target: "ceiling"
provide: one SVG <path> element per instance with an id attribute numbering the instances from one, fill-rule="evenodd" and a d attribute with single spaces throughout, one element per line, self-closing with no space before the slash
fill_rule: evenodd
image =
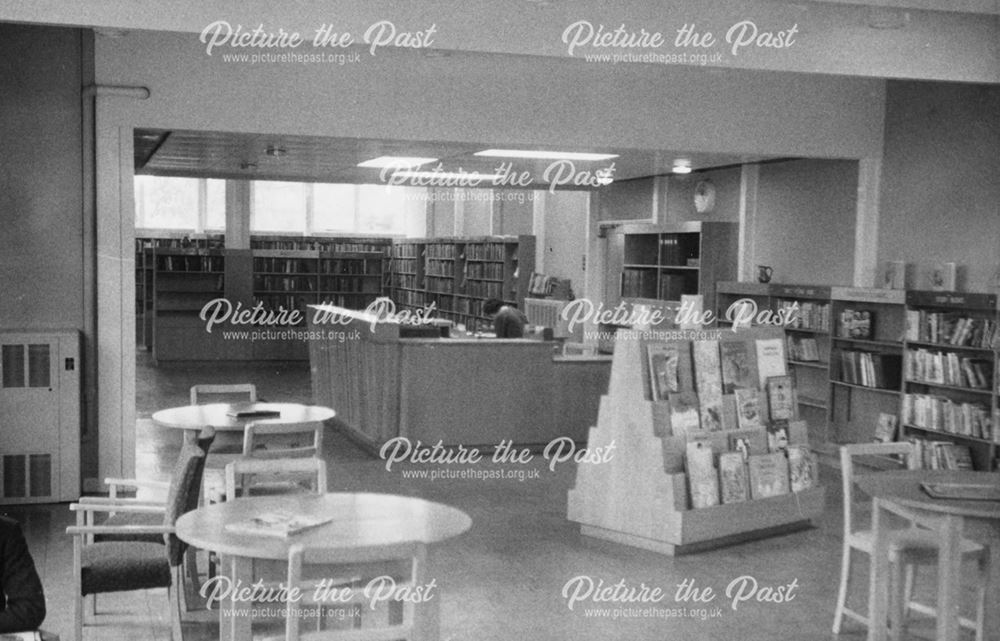
<path id="1" fill-rule="evenodd" d="M 553 165 L 554 160 L 512 159 L 474 156 L 475 152 L 498 146 L 494 144 L 480 144 L 298 136 L 220 132 L 137 129 L 134 138 L 136 173 L 147 175 L 316 182 L 385 183 L 379 169 L 357 167 L 358 163 L 381 156 L 429 157 L 439 160 L 419 167 L 423 172 L 440 167 L 442 171 L 494 176 L 501 163 L 510 163 L 510 172 L 516 176 L 528 171 L 531 188 L 545 188 L 555 182 L 557 187 L 583 189 L 598 186 L 587 182 L 600 170 L 605 170 L 614 163 L 614 181 L 670 174 L 676 158 L 688 159 L 694 171 L 773 159 L 769 157 L 622 149 L 561 149 L 557 151 L 616 153 L 619 158 L 597 161 L 573 161 L 573 165 Z M 480 186 L 494 187 L 490 180 L 484 180 Z"/>

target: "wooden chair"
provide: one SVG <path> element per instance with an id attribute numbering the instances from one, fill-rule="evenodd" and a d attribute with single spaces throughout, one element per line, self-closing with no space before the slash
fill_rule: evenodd
<path id="1" fill-rule="evenodd" d="M 871 557 L 874 546 L 873 532 L 869 529 L 855 529 L 852 514 L 854 491 L 854 460 L 858 457 L 881 457 L 900 456 L 908 468 L 916 468 L 919 464 L 915 457 L 915 448 L 909 443 L 848 444 L 840 447 L 843 495 L 843 515 L 844 521 L 841 577 L 832 632 L 839 635 L 845 615 L 867 626 L 872 624 L 868 617 L 848 607 L 846 603 L 849 583 L 852 551 L 857 550 Z M 918 565 L 935 564 L 940 543 L 937 534 L 925 518 L 905 509 L 891 509 L 896 515 L 909 522 L 909 526 L 891 532 L 888 551 L 894 580 L 891 589 L 893 636 L 898 638 L 905 625 L 905 614 L 911 610 L 934 616 L 935 610 L 931 607 L 912 601 L 912 590 Z M 961 543 L 963 560 L 973 559 L 979 563 L 981 579 L 984 571 L 988 572 L 989 550 L 973 542 L 964 539 Z M 986 592 L 985 580 L 979 584 L 979 603 L 977 609 L 977 622 L 962 617 L 959 624 L 976 631 L 978 641 L 982 640 L 983 628 L 982 624 Z"/>
<path id="2" fill-rule="evenodd" d="M 422 604 L 390 602 L 389 625 L 376 628 L 348 629 L 321 629 L 322 620 L 318 617 L 313 630 L 302 632 L 302 619 L 297 615 L 306 608 L 344 608 L 352 604 L 364 609 L 370 601 L 366 596 L 362 579 L 356 579 L 352 587 L 352 600 L 333 605 L 328 601 L 315 601 L 317 579 L 304 579 L 304 567 L 311 565 L 336 566 L 340 568 L 389 563 L 406 565 L 406 575 L 395 579 L 397 588 L 411 588 L 425 584 L 424 569 L 426 561 L 426 548 L 422 543 L 412 542 L 403 544 L 382 546 L 361 551 L 356 550 L 348 551 L 333 549 L 309 549 L 294 544 L 289 550 L 287 587 L 298 586 L 304 598 L 297 600 L 288 598 L 285 641 L 408 640 L 420 640 L 436 638 L 437 620 L 436 602 L 430 601 Z M 426 609 L 417 617 L 417 607 Z M 360 617 L 355 617 L 354 624 L 360 624 Z"/>
<path id="3" fill-rule="evenodd" d="M 268 459 L 242 458 L 228 464 L 225 469 L 226 501 L 232 501 L 240 495 L 245 496 L 256 494 L 274 494 L 281 490 L 290 491 L 308 491 L 319 494 L 327 492 L 327 469 L 325 461 L 317 458 L 272 458 Z M 263 492 L 255 492 L 255 488 L 263 488 Z"/>
<path id="4" fill-rule="evenodd" d="M 249 402 L 253 403 L 258 402 L 257 390 L 254 384 L 243 383 L 241 384 L 205 384 L 195 385 L 190 388 L 190 405 L 197 405 L 201 402 L 198 398 L 205 395 L 248 395 Z"/>
<path id="5" fill-rule="evenodd" d="M 324 427 L 322 422 L 284 422 L 278 419 L 251 421 L 245 426 L 242 453 L 244 458 L 286 458 L 321 457 Z"/>
<path id="6" fill-rule="evenodd" d="M 181 641 L 181 614 L 186 608 L 186 598 L 183 587 L 183 562 L 188 546 L 174 535 L 174 524 L 179 516 L 197 507 L 199 491 L 205 458 L 215 433 L 209 428 L 194 442 L 184 444 L 160 525 L 88 525 L 93 512 L 142 513 L 159 507 L 113 503 L 78 503 L 70 506 L 77 514 L 77 524 L 66 529 L 73 537 L 74 560 L 73 565 L 74 596 L 73 607 L 73 641 L 82 641 L 82 626 L 93 621 L 96 594 L 167 587 L 170 604 L 171 636 L 174 641 Z M 131 540 L 91 541 L 94 535 L 145 534 L 159 534 L 167 545 Z M 84 601 L 90 604 L 85 614 Z"/>

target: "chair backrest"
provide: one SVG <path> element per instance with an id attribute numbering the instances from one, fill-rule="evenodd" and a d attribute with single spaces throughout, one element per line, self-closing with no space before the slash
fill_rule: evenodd
<path id="1" fill-rule="evenodd" d="M 207 453 L 215 437 L 215 431 L 210 427 L 206 427 L 194 442 L 184 442 L 172 473 L 169 491 L 165 507 L 164 524 L 172 527 L 180 516 L 198 507 L 200 491 Z M 173 566 L 179 565 L 188 546 L 173 534 L 165 534 L 169 562 Z"/>
<path id="2" fill-rule="evenodd" d="M 256 388 L 254 384 L 244 383 L 240 384 L 207 384 L 195 385 L 190 388 L 190 404 L 195 405 L 199 404 L 199 397 L 203 395 L 249 395 L 249 402 L 254 403 L 258 401 Z"/>
<path id="3" fill-rule="evenodd" d="M 327 492 L 327 468 L 324 460 L 316 458 L 286 458 L 262 459 L 242 458 L 227 464 L 225 470 L 226 498 L 231 501 L 237 498 L 237 489 L 242 487 L 244 497 L 251 492 L 254 478 L 270 483 L 277 481 L 291 481 L 297 483 L 308 480 L 311 491 L 320 494 Z"/>
<path id="4" fill-rule="evenodd" d="M 912 469 L 919 463 L 915 459 L 915 447 L 909 442 L 893 442 L 891 443 L 866 443 L 848 444 L 840 446 L 840 456 L 843 492 L 844 533 L 845 539 L 853 532 L 852 513 L 854 482 L 854 470 L 855 458 L 864 457 L 880 457 L 903 456 L 902 464 Z"/>
<path id="5" fill-rule="evenodd" d="M 253 458 L 282 458 L 321 457 L 322 445 L 324 426 L 322 422 L 284 422 L 278 419 L 251 421 L 244 428 L 243 456 Z"/>
<path id="6" fill-rule="evenodd" d="M 314 565 L 337 566 L 405 561 L 409 563 L 409 576 L 402 580 L 394 578 L 396 589 L 425 585 L 424 570 L 426 559 L 426 546 L 419 542 L 406 542 L 398 544 L 379 546 L 358 550 L 306 548 L 299 544 L 292 545 L 289 549 L 287 584 L 289 596 L 287 603 L 286 641 L 318 641 L 360 638 L 357 630 L 324 630 L 301 633 L 297 613 L 304 609 L 302 600 L 295 601 L 293 587 L 300 587 L 298 594 L 307 599 L 323 591 L 316 591 L 320 581 L 330 581 L 325 577 L 308 579 L 303 567 Z M 386 639 L 413 639 L 415 612 L 416 605 L 411 600 L 403 601 L 402 620 L 385 628 L 379 627 L 370 629 L 371 638 Z M 349 603 L 371 603 L 371 595 L 366 593 L 366 586 L 352 585 L 352 600 L 343 602 L 345 606 Z M 385 594 L 388 585 L 373 585 L 371 594 Z"/>

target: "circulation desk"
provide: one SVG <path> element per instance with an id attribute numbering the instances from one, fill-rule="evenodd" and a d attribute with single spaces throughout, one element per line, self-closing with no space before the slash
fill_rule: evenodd
<path id="1" fill-rule="evenodd" d="M 335 408 L 338 419 L 360 443 L 374 450 L 390 439 L 401 436 L 430 445 L 440 441 L 445 445 L 494 446 L 507 439 L 522 447 L 543 446 L 554 438 L 565 437 L 586 443 L 589 428 L 596 422 L 600 397 L 607 393 L 611 362 L 608 356 L 555 356 L 557 343 L 527 339 L 431 338 L 400 338 L 400 324 L 389 322 L 373 322 L 358 311 L 336 324 L 309 325 L 315 339 L 309 341 L 313 396 L 315 403 Z"/>

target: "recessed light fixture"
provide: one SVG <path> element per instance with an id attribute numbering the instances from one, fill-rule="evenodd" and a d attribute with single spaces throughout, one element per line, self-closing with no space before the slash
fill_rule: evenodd
<path id="1" fill-rule="evenodd" d="M 394 167 L 401 168 L 415 167 L 438 160 L 437 158 L 423 157 L 382 156 L 358 163 L 357 167 L 376 168 Z"/>
<path id="2" fill-rule="evenodd" d="M 672 170 L 673 173 L 678 174 L 690 174 L 692 170 L 690 160 L 686 159 L 675 159 Z"/>
<path id="3" fill-rule="evenodd" d="M 566 160 L 593 161 L 607 160 L 619 157 L 618 154 L 574 152 L 540 150 L 519 150 L 497 149 L 488 149 L 474 153 L 477 156 L 500 157 L 510 158 Z"/>
<path id="4" fill-rule="evenodd" d="M 252 162 L 245 161 L 240 163 L 240 170 L 254 171 L 258 168 L 257 164 Z"/>
<path id="5" fill-rule="evenodd" d="M 266 149 L 265 153 L 268 156 L 276 158 L 280 158 L 286 156 L 288 152 L 285 148 L 281 147 L 277 147 L 273 145 L 269 145 Z"/>

